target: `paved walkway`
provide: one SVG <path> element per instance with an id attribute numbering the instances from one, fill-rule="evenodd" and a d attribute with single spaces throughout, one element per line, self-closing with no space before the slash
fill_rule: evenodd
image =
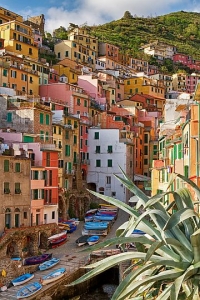
<path id="1" fill-rule="evenodd" d="M 49 270 L 43 271 L 37 271 L 34 273 L 34 277 L 29 283 L 34 281 L 38 281 L 42 276 L 47 274 L 51 271 L 59 267 L 66 267 L 67 271 L 67 274 L 71 273 L 78 269 L 85 264 L 88 257 L 89 256 L 85 253 L 79 251 L 84 247 L 78 247 L 75 242 L 77 238 L 78 238 L 82 235 L 82 231 L 84 222 L 80 222 L 76 230 L 72 234 L 68 234 L 68 241 L 64 244 L 56 248 L 52 249 L 47 252 L 52 252 L 54 257 L 60 258 L 60 263 L 53 268 Z M 108 235 L 104 237 L 101 237 L 101 241 L 108 239 L 115 236 L 115 232 L 118 227 L 126 221 L 128 220 L 128 214 L 120 210 L 117 219 L 113 225 Z M 23 285 L 20 286 L 12 287 L 5 291 L 0 293 L 0 299 L 5 300 L 12 300 L 16 299 L 16 293 Z M 44 286 L 42 290 L 48 289 L 48 286 Z"/>

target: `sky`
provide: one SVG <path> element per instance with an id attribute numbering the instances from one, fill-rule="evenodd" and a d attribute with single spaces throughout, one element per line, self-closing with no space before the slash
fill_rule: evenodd
<path id="1" fill-rule="evenodd" d="M 52 33 L 54 29 L 58 28 L 61 26 L 68 28 L 70 22 L 79 25 L 87 24 L 88 26 L 103 24 L 115 20 L 117 20 L 123 17 L 125 11 L 129 11 L 134 17 L 134 15 L 147 17 L 148 16 L 154 17 L 176 11 L 181 11 L 200 12 L 200 0 L 160 0 L 156 1 L 150 0 L 27 0 L 22 0 L 18 1 L 14 0 L 1 0 L 0 6 L 23 16 L 24 20 L 31 16 L 36 16 L 42 14 L 45 16 L 45 31 Z"/>

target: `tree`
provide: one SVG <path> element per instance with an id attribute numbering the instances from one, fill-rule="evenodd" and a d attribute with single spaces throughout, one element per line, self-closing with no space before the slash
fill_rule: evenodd
<path id="1" fill-rule="evenodd" d="M 68 32 L 65 27 L 61 26 L 60 27 L 54 30 L 53 35 L 55 38 L 63 40 L 68 39 Z"/>
<path id="2" fill-rule="evenodd" d="M 133 17 L 129 11 L 125 11 L 123 18 L 124 19 L 132 19 Z"/>
<path id="3" fill-rule="evenodd" d="M 111 197 L 102 195 L 90 190 L 92 194 L 122 209 L 130 215 L 129 221 L 124 224 L 116 231 L 116 237 L 92 247 L 86 251 L 91 251 L 118 244 L 122 245 L 122 253 L 109 257 L 85 267 L 90 270 L 80 278 L 74 281 L 71 285 L 81 283 L 110 268 L 128 260 L 132 260 L 132 266 L 125 272 L 126 276 L 117 288 L 111 300 L 123 300 L 133 299 L 137 300 L 150 299 L 171 299 L 175 300 L 182 299 L 191 299 L 195 300 L 199 299 L 199 278 L 200 256 L 200 228 L 199 215 L 195 212 L 194 203 L 189 188 L 193 188 L 199 200 L 200 197 L 200 190 L 196 184 L 189 179 L 179 174 L 172 174 L 167 191 L 161 194 L 158 194 L 150 198 L 141 191 L 122 171 L 123 177 L 116 175 L 115 176 L 122 184 L 140 199 L 135 209 L 124 203 Z M 184 181 L 188 184 L 188 188 L 184 187 L 174 191 L 169 189 L 176 177 Z M 125 243 L 135 243 L 137 251 L 127 252 L 123 251 Z M 135 228 L 142 230 L 149 235 L 137 237 L 130 236 Z M 169 195 L 173 195 L 173 201 L 168 205 L 164 203 L 164 199 Z M 141 206 L 143 209 L 144 213 L 138 213 Z M 150 219 L 150 221 L 146 219 L 147 215 Z M 175 213 L 173 208 L 177 208 Z"/>

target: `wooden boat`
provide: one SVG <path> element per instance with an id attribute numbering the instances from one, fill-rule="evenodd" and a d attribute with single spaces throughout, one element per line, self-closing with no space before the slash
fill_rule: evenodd
<path id="1" fill-rule="evenodd" d="M 46 254 L 43 254 L 39 256 L 33 256 L 25 259 L 24 262 L 25 265 L 34 265 L 43 263 L 43 262 L 52 258 L 52 253 L 50 254 L 44 253 Z"/>
<path id="2" fill-rule="evenodd" d="M 26 273 L 12 280 L 11 281 L 14 286 L 20 285 L 25 283 L 26 282 L 27 282 L 33 278 L 34 278 L 34 274 Z"/>
<path id="3" fill-rule="evenodd" d="M 39 265 L 39 270 L 41 271 L 49 269 L 53 267 L 57 264 L 59 263 L 60 259 L 56 258 L 51 258 L 50 260 L 46 261 L 43 263 Z"/>
<path id="4" fill-rule="evenodd" d="M 95 235 L 99 235 L 106 236 L 108 233 L 107 229 L 105 230 L 100 230 L 102 229 L 96 230 L 87 230 L 84 228 L 83 227 L 82 234 L 83 235 L 88 235 L 90 236 Z"/>
<path id="5" fill-rule="evenodd" d="M 52 248 L 57 247 L 64 243 L 67 239 L 67 232 L 65 231 L 61 232 L 63 233 L 56 234 L 52 236 L 51 235 L 48 239 L 49 246 Z"/>
<path id="6" fill-rule="evenodd" d="M 85 235 L 80 237 L 76 240 L 76 244 L 79 246 L 82 246 L 86 244 L 87 244 L 87 240 L 89 237 L 89 235 Z"/>
<path id="7" fill-rule="evenodd" d="M 38 282 L 35 282 L 31 283 L 27 285 L 26 285 L 19 290 L 18 289 L 17 295 L 17 299 L 20 299 L 29 297 L 34 294 L 38 292 L 38 291 L 42 289 L 42 285 Z"/>
<path id="8" fill-rule="evenodd" d="M 63 276 L 64 276 L 65 272 L 66 272 L 66 268 L 60 268 L 58 269 L 57 269 L 46 275 L 42 277 L 40 281 L 42 285 L 46 285 L 59 279 Z"/>
<path id="9" fill-rule="evenodd" d="M 90 245 L 92 245 L 98 243 L 100 238 L 98 235 L 93 235 L 95 236 L 91 236 L 87 239 L 87 243 Z"/>

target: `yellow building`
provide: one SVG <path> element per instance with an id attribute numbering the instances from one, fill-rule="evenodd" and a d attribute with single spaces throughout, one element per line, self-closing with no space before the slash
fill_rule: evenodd
<path id="1" fill-rule="evenodd" d="M 23 17 L 13 12 L 2 7 L 0 7 L 0 24 L 2 24 L 8 22 L 12 20 L 14 20 L 18 21 L 22 23 L 23 21 Z"/>
<path id="2" fill-rule="evenodd" d="M 165 88 L 164 83 L 156 79 L 152 79 L 147 77 L 135 77 L 137 76 L 129 78 L 128 78 L 124 80 L 124 95 L 125 99 L 130 99 L 128 98 L 135 94 L 144 94 L 162 98 L 164 99 L 165 97 Z"/>
<path id="3" fill-rule="evenodd" d="M 34 38 L 31 27 L 24 24 L 16 20 L 14 20 L 1 24 L 0 27 L 0 38 L 4 38 L 4 46 L 6 50 L 7 51 L 20 55 L 34 59 L 38 59 L 38 49 L 37 45 L 34 44 Z"/>
<path id="4" fill-rule="evenodd" d="M 58 72 L 59 76 L 61 76 L 65 75 L 67 78 L 67 83 L 76 84 L 77 84 L 78 80 L 78 75 L 82 74 L 81 73 L 79 70 L 79 72 L 69 66 L 64 65 L 59 63 L 59 64 L 53 66 L 53 70 L 54 69 Z"/>
<path id="5" fill-rule="evenodd" d="M 75 28 L 69 33 L 68 38 L 68 40 L 64 40 L 54 45 L 54 50 L 58 58 L 62 60 L 66 58 L 72 59 L 78 63 L 83 63 L 87 65 L 88 65 L 94 69 L 95 67 L 96 62 L 96 58 L 98 54 L 98 40 L 96 37 L 90 36 L 89 32 L 90 31 L 85 28 Z"/>

